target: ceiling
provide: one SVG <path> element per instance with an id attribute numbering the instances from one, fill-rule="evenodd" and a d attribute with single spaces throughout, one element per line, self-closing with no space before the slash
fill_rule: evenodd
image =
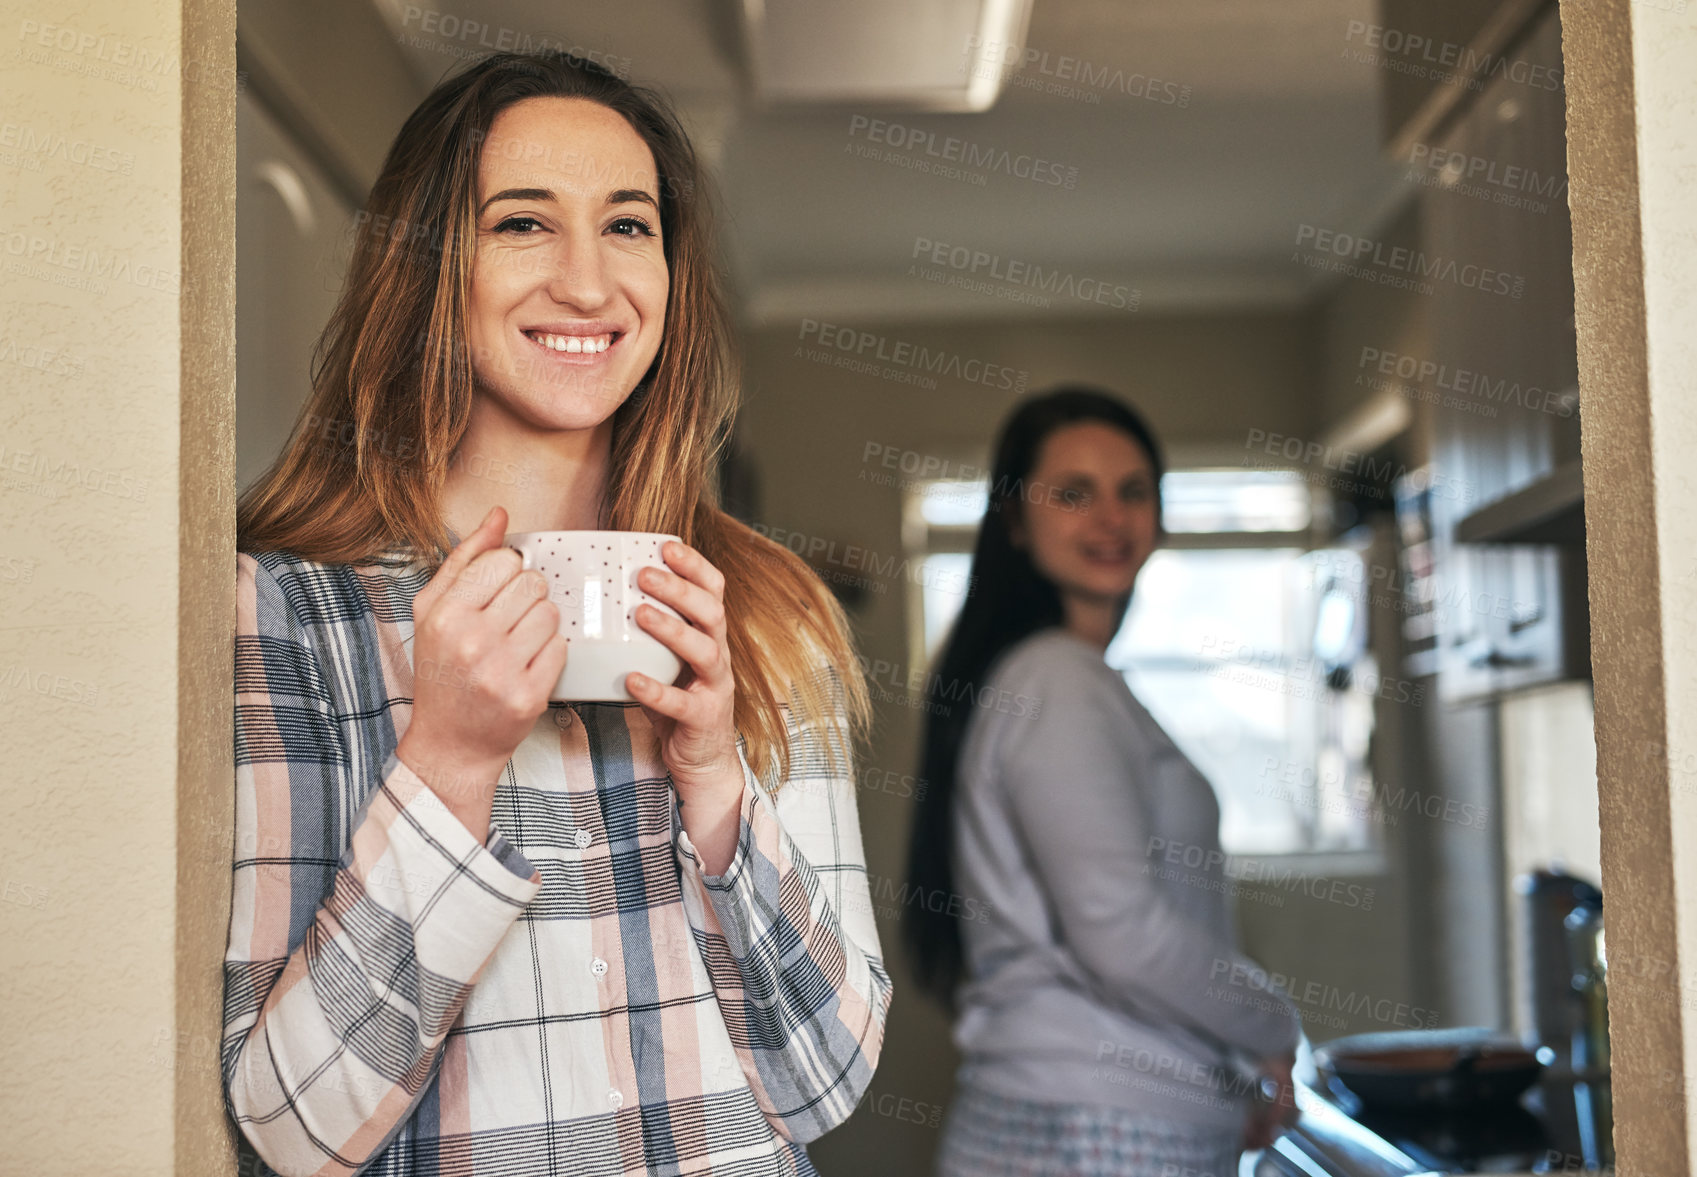
<path id="1" fill-rule="evenodd" d="M 726 261 L 745 322 L 774 324 L 809 317 L 856 321 L 1124 314 L 1127 302 L 1143 313 L 1297 307 L 1314 297 L 1318 277 L 1291 257 L 1299 225 L 1369 233 L 1406 198 L 1406 181 L 1379 150 L 1379 71 L 1346 56 L 1348 22 L 1374 20 L 1374 0 L 1032 0 L 1025 47 L 1047 57 L 1007 81 L 995 106 L 980 114 L 922 113 L 866 104 L 778 105 L 759 101 L 735 0 L 627 0 L 617 7 L 542 0 L 373 0 L 393 28 L 419 37 L 402 48 L 422 85 L 432 84 L 465 49 L 530 37 L 602 55 L 634 81 L 659 86 L 675 100 L 705 156 L 716 165 L 724 200 Z M 974 153 L 975 167 L 911 147 L 890 160 L 892 129 L 871 143 L 874 118 L 938 152 Z M 478 22 L 487 32 L 419 36 L 432 5 L 442 16 Z M 937 244 L 981 254 L 978 272 L 934 264 L 927 259 Z M 1061 279 L 1044 298 L 1005 273 L 1029 274 L 1034 266 Z M 953 166 L 969 175 L 926 174 L 923 164 Z M 1037 159 L 1047 165 L 1042 179 L 1020 175 Z"/>

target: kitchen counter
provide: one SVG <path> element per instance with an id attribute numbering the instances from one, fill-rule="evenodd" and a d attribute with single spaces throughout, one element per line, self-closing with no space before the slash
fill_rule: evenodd
<path id="1" fill-rule="evenodd" d="M 1559 1173 L 1609 1172 L 1598 1165 L 1599 1150 L 1608 1161 L 1605 1127 L 1600 1150 L 1597 1121 L 1606 1122 L 1607 1085 L 1576 1081 L 1572 1075 L 1548 1074 L 1517 1106 L 1486 1116 L 1446 1116 L 1440 1112 L 1417 1116 L 1390 1117 L 1348 1112 L 1317 1087 L 1298 1080 L 1296 1090 L 1300 1117 L 1297 1123 L 1253 1164 L 1254 1177 L 1432 1177 L 1476 1173 L 1531 1173 L 1537 1164 Z"/>

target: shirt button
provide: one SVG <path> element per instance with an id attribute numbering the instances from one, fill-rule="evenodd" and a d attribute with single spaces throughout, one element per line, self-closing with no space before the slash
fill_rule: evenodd
<path id="1" fill-rule="evenodd" d="M 610 1106 L 614 1109 L 622 1107 L 624 1098 L 621 1092 L 615 1089 L 610 1089 L 607 1094 L 607 1099 Z"/>
<path id="2" fill-rule="evenodd" d="M 591 970 L 596 977 L 604 976 L 607 972 L 609 967 L 607 961 L 597 958 L 592 961 Z"/>
<path id="3" fill-rule="evenodd" d="M 591 834 L 585 829 L 579 828 L 575 833 L 573 837 L 574 844 L 577 848 L 582 849 L 589 847 L 593 839 Z"/>
<path id="4" fill-rule="evenodd" d="M 573 718 L 571 709 L 568 707 L 561 707 L 555 711 L 554 717 L 554 721 L 557 727 L 563 730 L 567 729 L 571 726 Z"/>

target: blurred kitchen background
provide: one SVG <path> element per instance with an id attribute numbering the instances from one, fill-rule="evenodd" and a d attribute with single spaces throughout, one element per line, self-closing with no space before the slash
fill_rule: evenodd
<path id="1" fill-rule="evenodd" d="M 1555 1103 L 1598 1091 L 1598 969 L 1576 976 L 1574 948 L 1594 949 L 1599 852 L 1579 469 L 1579 427 L 1559 19 L 1541 0 L 1189 0 L 873 0 L 851 4 L 658 0 L 596 5 L 537 0 L 243 0 L 239 10 L 238 479 L 244 486 L 275 456 L 305 400 L 311 347 L 339 292 L 354 216 L 402 119 L 446 70 L 494 48 L 569 48 L 671 96 L 719 180 L 723 248 L 746 360 L 745 404 L 727 484 L 730 506 L 811 561 L 847 604 L 879 698 L 876 731 L 860 767 L 860 808 L 884 948 L 899 989 L 872 1093 L 850 1122 L 810 1149 L 824 1174 L 928 1174 L 955 1061 L 944 1016 L 907 981 L 898 931 L 914 897 L 902 889 L 926 664 L 960 599 L 993 428 L 1021 395 L 1066 380 L 1115 390 L 1145 410 L 1169 447 L 1168 546 L 1149 563 L 1111 659 L 1219 791 L 1244 948 L 1297 993 L 1313 1043 L 1369 1031 L 1491 1026 L 1554 1048 Z M 1607 1156 L 1606 1099 L 1581 1100 L 1574 1124 L 1430 1162 L 1460 1172 L 1512 1151 L 1584 1165 Z M 1593 1053 L 1572 1083 L 1575 1036 Z"/>

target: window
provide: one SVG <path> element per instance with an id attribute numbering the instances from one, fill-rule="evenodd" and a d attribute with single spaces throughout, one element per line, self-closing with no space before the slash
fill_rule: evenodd
<path id="1" fill-rule="evenodd" d="M 1366 649 L 1361 559 L 1348 549 L 1309 551 L 1312 494 L 1300 474 L 1232 469 L 1171 471 L 1161 481 L 1167 540 L 1143 568 L 1124 624 L 1107 651 L 1106 661 L 1124 674 L 1133 692 L 1214 787 L 1222 808 L 1221 843 L 1234 856 L 1373 850 L 1372 782 L 1367 767 L 1376 673 Z M 912 644 L 927 664 L 934 659 L 963 599 L 958 592 L 933 591 L 929 586 L 967 584 L 971 547 L 988 502 L 984 482 L 934 481 L 910 489 L 903 529 L 912 557 L 925 568 L 910 596 Z"/>

